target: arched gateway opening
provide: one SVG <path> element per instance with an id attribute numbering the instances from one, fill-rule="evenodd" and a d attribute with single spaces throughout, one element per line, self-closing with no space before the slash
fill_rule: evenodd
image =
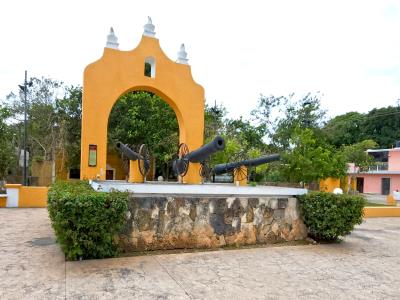
<path id="1" fill-rule="evenodd" d="M 162 98 L 152 93 L 144 91 L 137 91 L 127 93 L 120 97 L 113 107 L 110 114 L 108 122 L 108 139 L 106 180 L 125 180 L 129 178 L 130 164 L 128 157 L 124 155 L 116 147 L 118 141 L 128 145 L 134 152 L 139 153 L 141 144 L 145 144 L 150 153 L 150 170 L 146 177 L 146 181 L 152 181 L 162 176 L 164 180 L 171 181 L 177 180 L 172 171 L 172 166 L 171 162 L 176 153 L 177 146 L 179 142 L 179 127 L 175 112 Z"/>
<path id="2" fill-rule="evenodd" d="M 178 62 L 174 62 L 167 57 L 160 47 L 159 42 L 153 35 L 146 35 L 146 30 L 138 47 L 131 51 L 121 51 L 117 49 L 116 37 L 111 33 L 102 57 L 97 61 L 87 66 L 84 72 L 82 116 L 81 165 L 81 179 L 106 179 L 107 163 L 107 131 L 109 115 L 116 101 L 123 95 L 129 92 L 144 90 L 158 95 L 174 110 L 179 126 L 179 142 L 188 144 L 189 149 L 196 149 L 203 145 L 204 123 L 204 89 L 194 81 L 187 60 L 178 58 Z M 199 175 L 200 164 L 192 164 L 183 180 L 188 183 L 200 183 L 201 179 Z"/>

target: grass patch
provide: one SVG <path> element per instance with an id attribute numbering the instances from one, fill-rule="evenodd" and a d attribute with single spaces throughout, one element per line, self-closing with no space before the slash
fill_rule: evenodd
<path id="1" fill-rule="evenodd" d="M 381 203 L 367 202 L 366 201 L 365 207 L 394 207 L 394 205 L 389 205 Z"/>

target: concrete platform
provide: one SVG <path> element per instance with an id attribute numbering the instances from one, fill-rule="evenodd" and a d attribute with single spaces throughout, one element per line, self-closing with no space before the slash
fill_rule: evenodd
<path id="1" fill-rule="evenodd" d="M 209 183 L 196 185 L 188 184 L 156 182 L 148 182 L 140 184 L 134 183 L 128 183 L 125 181 L 90 181 L 92 187 L 96 190 L 109 192 L 112 188 L 121 191 L 127 191 L 132 192 L 136 195 L 141 197 L 146 196 L 168 195 L 175 196 L 194 196 L 199 197 L 203 196 L 212 197 L 241 197 L 286 196 L 293 196 L 305 194 L 307 193 L 307 189 L 266 186 L 258 186 L 254 187 L 250 186 L 236 186 L 232 184 L 219 184 Z"/>

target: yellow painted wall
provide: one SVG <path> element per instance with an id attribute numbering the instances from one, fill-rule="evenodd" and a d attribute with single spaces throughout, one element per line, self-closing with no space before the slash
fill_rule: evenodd
<path id="1" fill-rule="evenodd" d="M 397 205 L 397 201 L 394 198 L 392 194 L 388 194 L 390 195 L 387 195 L 386 200 L 386 204 L 389 205 L 395 205 L 395 206 Z"/>
<path id="2" fill-rule="evenodd" d="M 87 66 L 84 72 L 82 112 L 81 168 L 81 179 L 94 179 L 99 175 L 100 179 L 105 179 L 107 144 L 107 133 L 109 113 L 119 97 L 128 92 L 139 90 L 149 91 L 159 96 L 170 105 L 175 112 L 179 126 L 179 141 L 186 143 L 191 152 L 203 145 L 204 137 L 204 89 L 193 80 L 190 66 L 176 63 L 168 58 L 161 49 L 158 39 L 143 36 L 138 47 L 131 51 L 123 51 L 105 48 L 103 55 L 99 60 Z M 189 183 L 201 183 L 199 172 L 200 164 L 190 164 L 189 170 L 183 181 Z M 146 57 L 153 57 L 155 61 L 155 78 L 144 76 L 144 66 Z M 97 145 L 97 166 L 89 167 L 89 144 Z"/>
<path id="3" fill-rule="evenodd" d="M 0 197 L 0 208 L 2 208 L 6 207 L 7 199 L 6 195 L 5 197 Z"/>
<path id="4" fill-rule="evenodd" d="M 129 162 L 129 182 L 136 183 L 142 183 L 144 182 L 144 178 L 140 172 L 139 167 L 138 161 L 136 159 L 135 161 L 131 160 Z"/>
<path id="5" fill-rule="evenodd" d="M 115 169 L 115 180 L 126 180 L 125 170 L 124 169 L 122 160 L 118 154 L 113 151 L 109 151 L 107 154 L 107 166 L 108 164 L 111 168 Z"/>
<path id="6" fill-rule="evenodd" d="M 35 207 L 47 207 L 48 191 L 48 187 L 41 187 L 23 186 L 20 184 L 5 184 L 6 189 L 11 188 L 19 190 L 18 207 L 22 208 Z"/>
<path id="7" fill-rule="evenodd" d="M 329 192 L 334 192 L 332 191 L 336 188 L 340 188 L 340 179 L 338 178 L 332 178 L 330 177 L 323 180 L 320 180 L 320 191 Z"/>
<path id="8" fill-rule="evenodd" d="M 41 162 L 33 161 L 31 167 L 32 177 L 38 177 L 38 186 L 47 186 L 51 185 L 52 167 L 52 161 L 43 161 Z M 107 163 L 111 168 L 115 169 L 115 180 L 126 180 L 125 172 L 123 168 L 123 163 L 119 155 L 115 152 L 111 150 L 107 154 Z M 56 180 L 69 180 L 69 170 L 62 165 L 61 159 L 58 155 L 56 162 L 55 170 L 56 172 Z"/>
<path id="9" fill-rule="evenodd" d="M 352 191 L 356 191 L 357 187 L 356 186 L 356 178 L 355 176 L 351 176 L 350 179 L 350 190 Z"/>
<path id="10" fill-rule="evenodd" d="M 22 186 L 20 189 L 19 199 L 19 203 L 18 206 L 22 208 L 25 207 L 25 208 L 30 207 L 46 207 L 47 205 L 47 199 L 48 188 L 46 187 L 28 187 Z"/>
<path id="11" fill-rule="evenodd" d="M 340 188 L 344 191 L 342 192 L 346 192 L 348 191 L 350 186 L 349 184 L 349 180 L 348 176 L 343 177 L 345 178 L 340 179 Z"/>
<path id="12" fill-rule="evenodd" d="M 364 207 L 364 216 L 365 218 L 382 217 L 400 217 L 400 207 Z"/>

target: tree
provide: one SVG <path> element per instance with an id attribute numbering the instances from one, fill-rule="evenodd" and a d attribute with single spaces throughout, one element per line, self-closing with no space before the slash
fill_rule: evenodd
<path id="1" fill-rule="evenodd" d="M 55 179 L 55 167 L 56 149 L 59 133 L 56 121 L 55 102 L 60 93 L 62 93 L 62 82 L 48 78 L 32 78 L 32 85 L 28 90 L 27 99 L 28 104 L 27 109 L 28 125 L 27 148 L 30 154 L 30 159 L 41 160 L 48 160 L 52 162 L 53 166 L 52 178 Z M 14 125 L 13 126 L 16 133 L 22 133 L 23 129 L 23 125 L 24 101 L 22 95 L 17 95 L 12 93 L 7 96 L 6 100 L 11 110 Z M 17 145 L 18 150 L 22 149 L 22 141 L 21 134 L 18 134 Z"/>
<path id="2" fill-rule="evenodd" d="M 10 110 L 0 105 L 0 180 L 4 179 L 10 169 L 15 161 L 15 150 L 12 144 L 12 136 L 11 127 L 7 124 L 7 120 L 11 115 Z"/>
<path id="3" fill-rule="evenodd" d="M 373 149 L 378 147 L 377 143 L 372 140 L 364 140 L 364 141 L 350 145 L 342 147 L 342 151 L 345 158 L 346 162 L 353 163 L 358 167 L 359 167 L 360 171 L 366 171 L 374 162 L 374 158 L 369 155 L 366 152 L 367 149 Z"/>
<path id="4" fill-rule="evenodd" d="M 59 137 L 57 147 L 57 152 L 58 156 L 61 160 L 60 168 L 71 169 L 80 169 L 80 159 L 81 127 L 82 101 L 82 87 L 78 86 L 70 86 L 65 88 L 65 93 L 64 98 L 56 99 L 55 104 L 56 123 L 59 131 Z"/>
<path id="5" fill-rule="evenodd" d="M 400 106 L 390 106 L 383 108 L 376 108 L 371 110 L 365 117 L 363 127 L 363 139 L 371 139 L 377 142 L 380 147 L 384 148 L 388 148 L 392 147 L 396 140 L 399 140 L 400 136 Z"/>
<path id="6" fill-rule="evenodd" d="M 338 148 L 343 145 L 349 145 L 360 142 L 362 139 L 364 123 L 364 115 L 360 113 L 356 112 L 350 112 L 345 114 L 337 116 L 327 122 L 327 123 L 323 128 L 323 132 L 326 136 L 328 141 L 333 145 Z"/>
<path id="7" fill-rule="evenodd" d="M 212 165 L 234 161 L 235 160 L 246 159 L 261 155 L 265 151 L 266 146 L 263 140 L 264 134 L 264 126 L 258 126 L 251 124 L 248 120 L 244 120 L 241 116 L 237 119 L 229 119 L 225 117 L 227 110 L 223 105 L 211 107 L 206 106 L 205 115 L 205 142 L 209 142 L 211 140 L 217 135 L 221 135 L 225 140 L 226 145 L 225 150 L 214 154 L 211 158 L 211 163 Z"/>
<path id="8" fill-rule="evenodd" d="M 257 149 L 261 149 L 265 148 L 265 144 L 263 140 L 265 133 L 265 128 L 262 124 L 257 126 L 252 124 L 247 120 L 243 120 L 240 116 L 238 119 L 233 119 L 227 120 L 226 125 L 226 130 L 225 134 L 229 137 L 235 137 L 241 143 L 242 147 L 242 152 L 248 152 L 252 149 L 256 148 Z"/>
<path id="9" fill-rule="evenodd" d="M 205 128 L 204 133 L 204 138 L 206 143 L 210 141 L 218 135 L 222 135 L 224 133 L 225 125 L 225 121 L 227 110 L 222 104 L 218 106 L 217 104 L 210 106 L 206 104 L 205 107 L 204 124 Z"/>
<path id="10" fill-rule="evenodd" d="M 265 133 L 275 147 L 282 149 L 289 149 L 289 141 L 296 128 L 309 128 L 317 133 L 323 122 L 325 115 L 325 111 L 321 109 L 319 94 L 314 95 L 308 92 L 308 94 L 298 99 L 294 99 L 295 94 L 291 94 L 288 96 L 282 96 L 278 97 L 272 96 L 266 97 L 261 95 L 256 109 L 252 111 L 252 116 L 259 122 L 259 126 L 264 126 Z"/>
<path id="11" fill-rule="evenodd" d="M 389 106 L 382 108 L 377 108 L 373 109 L 366 114 L 362 114 L 357 112 L 351 112 L 337 116 L 327 122 L 323 129 L 323 132 L 326 136 L 329 142 L 338 147 L 345 145 L 349 145 L 358 143 L 364 140 L 375 140 L 380 148 L 389 148 L 393 146 L 396 140 L 400 139 L 400 106 Z"/>
<path id="12" fill-rule="evenodd" d="M 179 140 L 178 136 L 179 128 L 175 113 L 169 105 L 156 95 L 148 92 L 140 91 L 125 94 L 119 98 L 112 110 L 109 117 L 109 124 L 108 137 L 109 145 L 114 145 L 118 141 L 132 145 L 138 146 L 142 144 L 146 144 L 156 158 L 156 165 L 158 169 L 162 171 L 164 177 L 168 176 L 169 169 L 171 160 L 177 151 Z"/>
<path id="13" fill-rule="evenodd" d="M 82 99 L 82 88 L 72 86 L 64 88 L 63 83 L 59 81 L 44 77 L 40 78 L 32 78 L 32 85 L 28 90 L 28 104 L 27 108 L 28 124 L 27 149 L 30 153 L 30 158 L 34 160 L 43 161 L 50 161 L 52 164 L 52 178 L 54 181 L 56 175 L 55 164 L 55 160 L 61 159 L 61 169 L 79 168 L 80 160 L 81 105 Z M 22 149 L 22 140 L 24 103 L 23 98 L 18 95 L 12 93 L 7 96 L 7 101 L 10 108 L 13 120 L 13 129 L 15 133 L 15 141 L 17 149 Z"/>
<path id="14" fill-rule="evenodd" d="M 284 172 L 289 180 L 292 182 L 296 182 L 311 183 L 327 177 L 333 177 L 337 178 L 346 175 L 346 161 L 344 155 L 339 151 L 335 152 L 334 148 L 316 136 L 310 128 L 302 129 L 298 127 L 294 131 L 290 139 L 290 149 L 285 152 L 283 156 L 284 164 Z"/>

